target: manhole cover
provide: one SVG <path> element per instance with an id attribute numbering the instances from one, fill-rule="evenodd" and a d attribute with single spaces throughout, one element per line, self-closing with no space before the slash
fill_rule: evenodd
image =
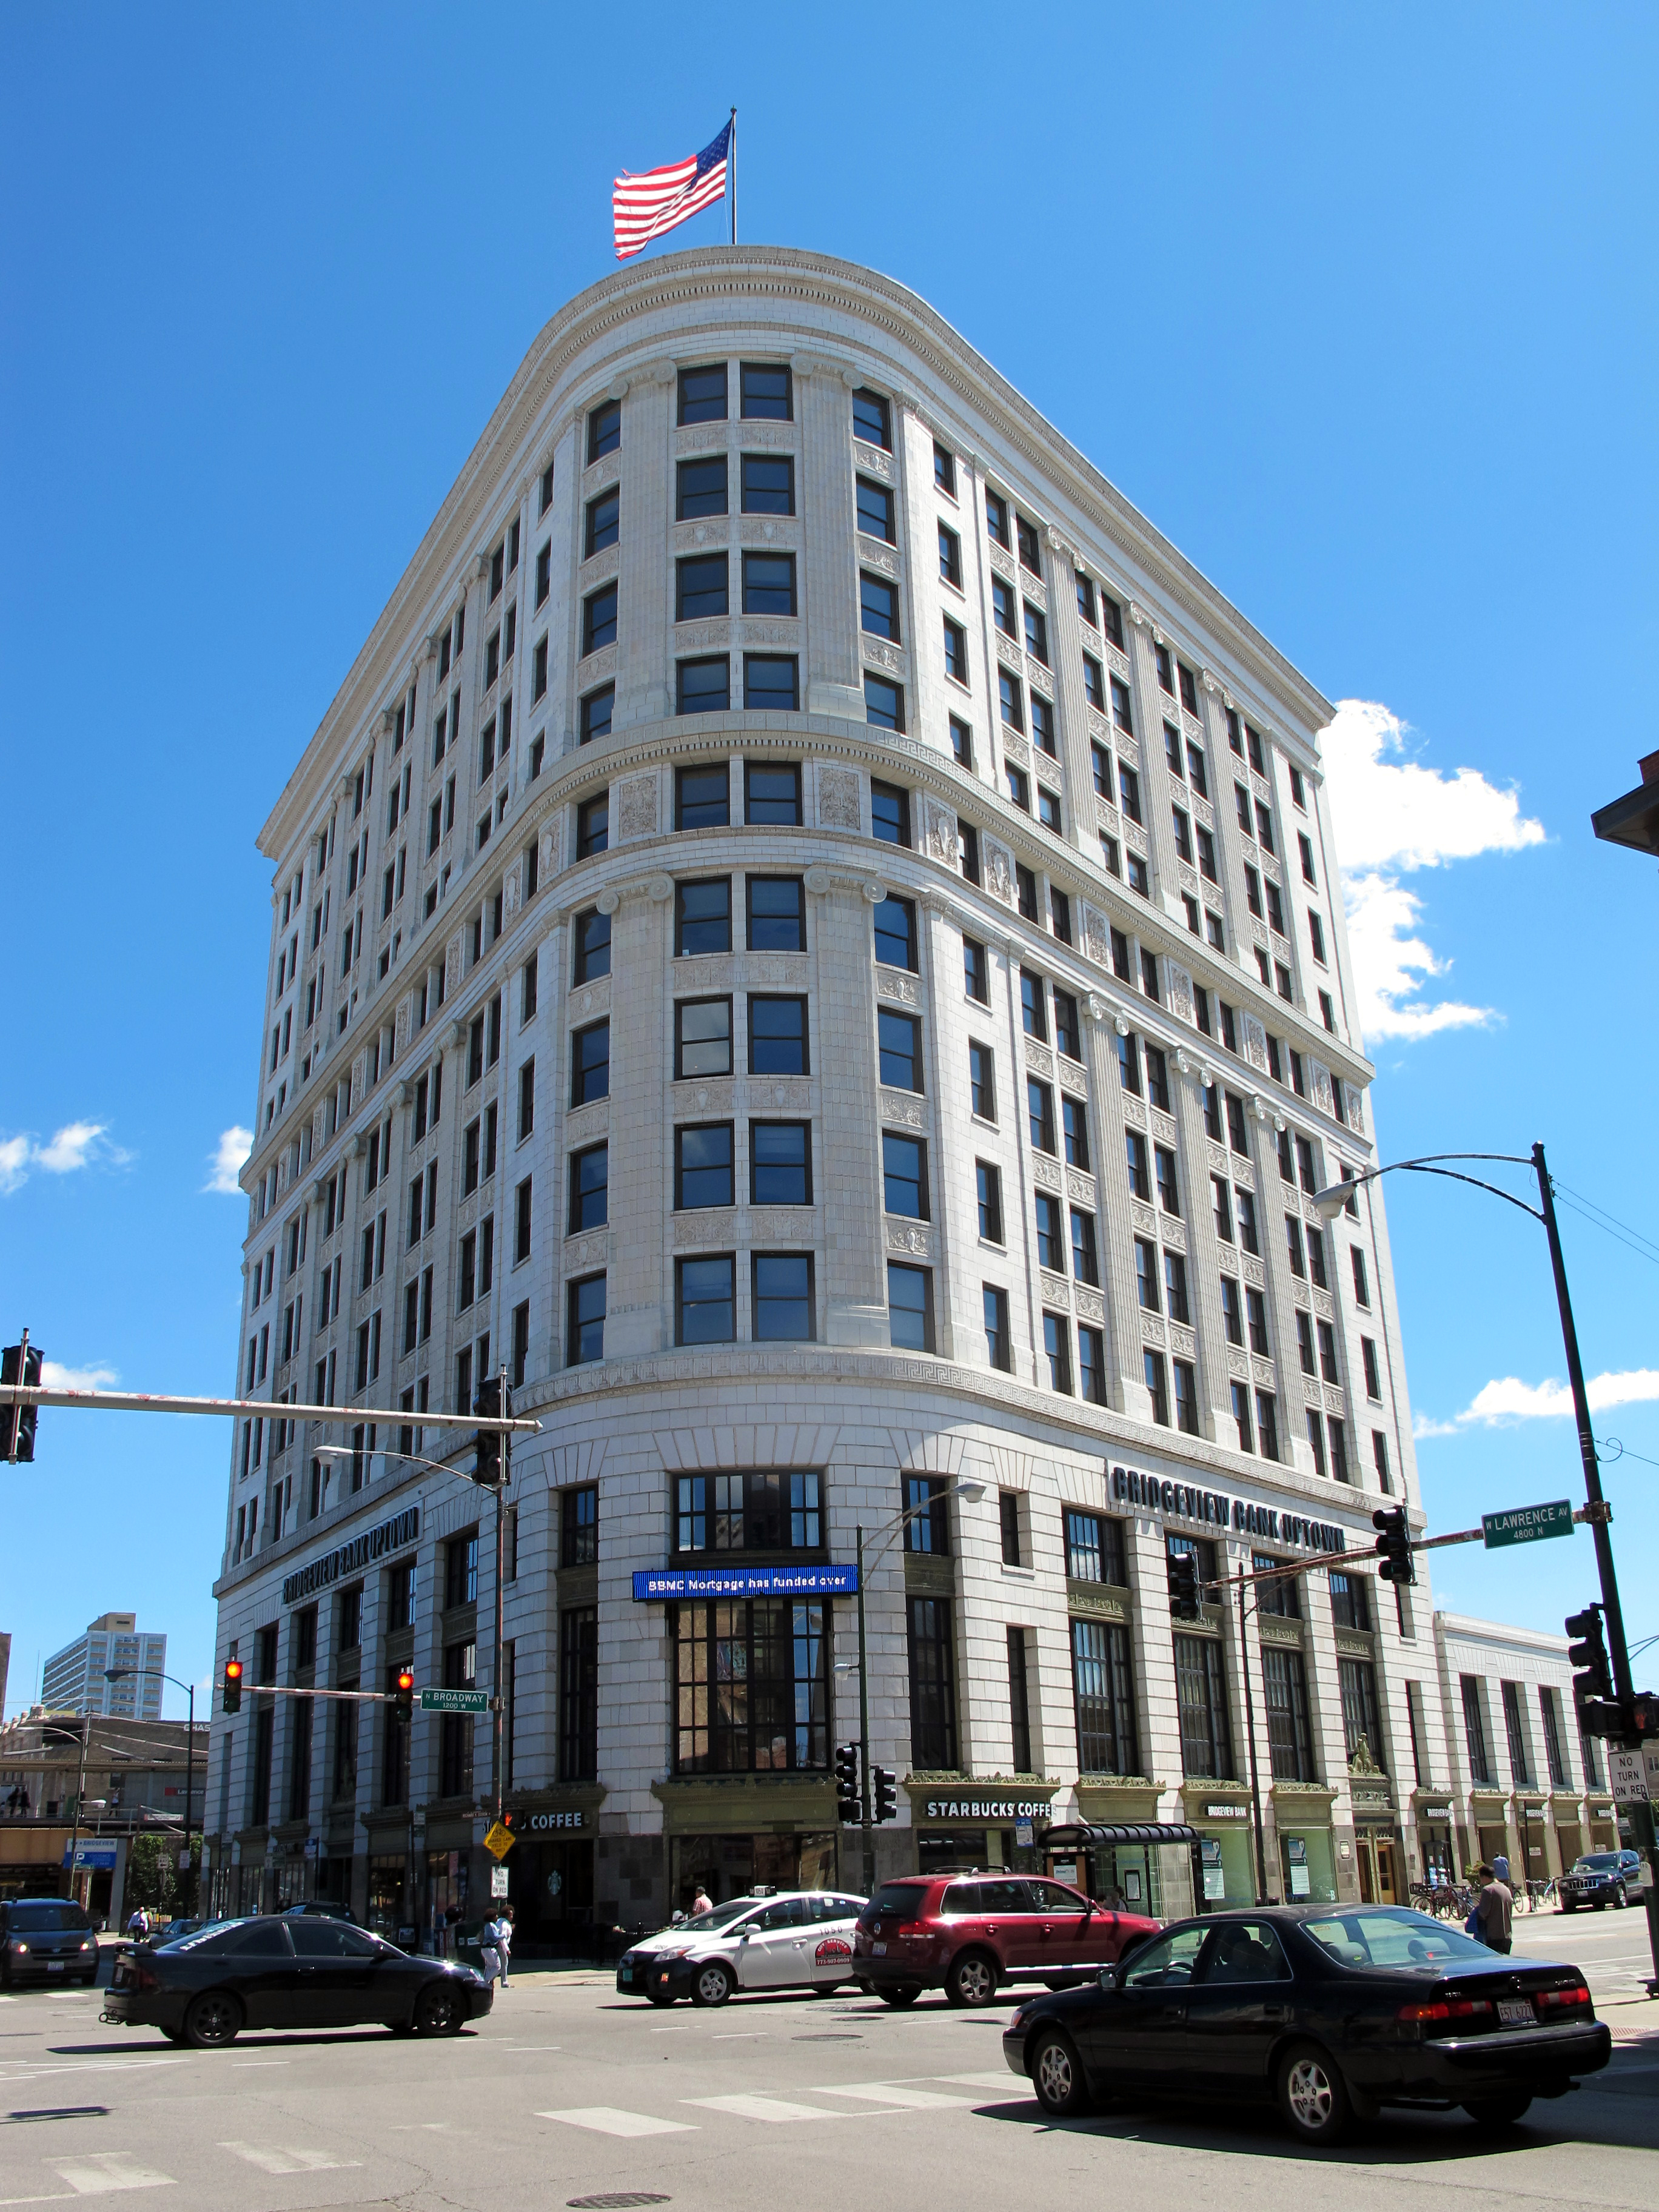
<path id="1" fill-rule="evenodd" d="M 862 2036 L 855 2033 L 839 2033 L 831 2032 L 811 2033 L 795 2036 L 793 2040 L 813 2043 L 862 2040 Z"/>
<path id="2" fill-rule="evenodd" d="M 621 2191 L 596 2194 L 566 2201 L 574 2212 L 611 2212 L 611 2208 L 628 2208 L 659 2205 L 672 2201 L 669 2196 L 659 2193 Z"/>

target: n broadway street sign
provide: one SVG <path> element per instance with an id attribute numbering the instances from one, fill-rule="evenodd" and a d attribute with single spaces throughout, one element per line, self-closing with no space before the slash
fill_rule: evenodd
<path id="1" fill-rule="evenodd" d="M 1485 1547 L 1496 1548 L 1553 1537 L 1571 1535 L 1574 1528 L 1573 1510 L 1570 1501 L 1559 1501 L 1529 1508 L 1519 1509 L 1481 1516 Z"/>
<path id="2" fill-rule="evenodd" d="M 422 1712 L 482 1715 L 489 1710 L 489 1694 L 483 1692 L 423 1686 L 420 1692 L 420 1708 Z"/>

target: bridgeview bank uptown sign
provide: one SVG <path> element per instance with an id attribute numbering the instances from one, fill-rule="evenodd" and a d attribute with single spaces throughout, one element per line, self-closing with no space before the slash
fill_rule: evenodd
<path id="1" fill-rule="evenodd" d="M 1109 1492 L 1115 1501 L 1142 1507 L 1164 1518 L 1182 1521 L 1313 1552 L 1340 1554 L 1347 1550 L 1346 1532 L 1340 1526 L 1289 1513 L 1243 1498 L 1115 1464 L 1109 1470 Z"/>
<path id="2" fill-rule="evenodd" d="M 413 1504 L 398 1514 L 287 1576 L 283 1587 L 283 1604 L 291 1605 L 297 1600 L 359 1571 L 388 1553 L 416 1542 L 419 1536 L 420 1508 Z"/>

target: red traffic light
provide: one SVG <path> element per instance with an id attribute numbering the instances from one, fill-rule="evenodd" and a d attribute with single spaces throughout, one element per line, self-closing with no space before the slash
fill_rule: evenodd
<path id="1" fill-rule="evenodd" d="M 411 1721 L 413 1714 L 413 1697 L 415 1679 L 411 1669 L 406 1667 L 399 1671 L 395 1679 L 394 1699 L 398 1717 L 404 1722 Z"/>
<path id="2" fill-rule="evenodd" d="M 240 1710 L 243 1663 L 233 1656 L 224 1662 L 222 1687 L 222 1704 L 225 1714 L 234 1714 Z"/>
<path id="3" fill-rule="evenodd" d="M 397 1688 L 401 1694 L 411 1692 L 414 1686 L 414 1679 L 411 1670 L 404 1669 L 398 1674 L 397 1680 Z"/>

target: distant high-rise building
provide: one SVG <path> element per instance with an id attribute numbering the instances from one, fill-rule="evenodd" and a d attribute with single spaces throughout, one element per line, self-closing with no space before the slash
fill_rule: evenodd
<path id="1" fill-rule="evenodd" d="M 90 1622 L 85 1634 L 47 1659 L 41 1680 L 41 1703 L 49 1709 L 131 1718 L 158 1719 L 161 1714 L 167 1646 L 166 1635 L 137 1632 L 136 1613 L 111 1612 Z M 115 1667 L 138 1670 L 115 1682 L 106 1680 L 106 1670 Z"/>
<path id="2" fill-rule="evenodd" d="M 0 1721 L 3 1720 L 6 1706 L 6 1696 L 11 1638 L 10 1632 L 0 1632 Z"/>

